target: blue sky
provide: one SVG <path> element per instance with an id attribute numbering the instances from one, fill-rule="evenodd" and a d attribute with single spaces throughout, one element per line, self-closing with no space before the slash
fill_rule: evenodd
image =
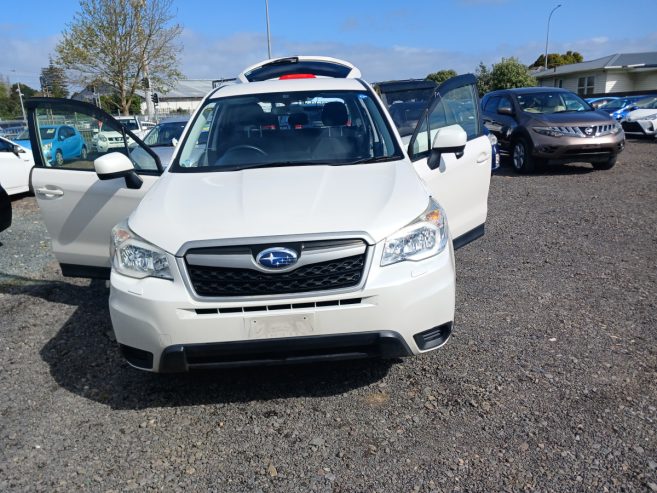
<path id="1" fill-rule="evenodd" d="M 531 63 L 544 50 L 547 16 L 559 0 L 429 0 L 384 1 L 364 0 L 331 0 L 327 1 L 269 0 L 273 55 L 316 54 L 340 57 L 351 61 L 360 67 L 366 79 L 373 81 L 398 78 L 421 77 L 433 71 L 451 67 L 460 73 L 474 71 L 479 61 L 491 64 L 503 57 L 515 56 L 525 63 Z M 181 68 L 188 78 L 232 77 L 244 67 L 267 56 L 265 29 L 264 0 L 174 0 L 177 22 L 183 26 Z M 578 50 L 588 60 L 618 52 L 657 51 L 657 0 L 634 0 L 626 13 L 618 0 L 561 0 L 563 6 L 554 13 L 550 30 L 550 51 Z M 36 87 L 40 68 L 46 64 L 65 25 L 70 22 L 79 5 L 78 0 L 34 0 L 14 1 L 4 0 L 0 25 L 0 74 Z"/>

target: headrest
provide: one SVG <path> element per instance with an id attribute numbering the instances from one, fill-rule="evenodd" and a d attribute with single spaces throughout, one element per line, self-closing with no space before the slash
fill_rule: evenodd
<path id="1" fill-rule="evenodd" d="M 330 102 L 325 104 L 322 111 L 322 121 L 325 126 L 337 126 L 346 125 L 348 120 L 348 112 L 345 104 L 341 102 Z"/>
<path id="2" fill-rule="evenodd" d="M 308 115 L 304 112 L 297 112 L 299 113 L 294 113 L 289 116 L 288 121 L 290 128 L 296 128 L 301 127 L 308 124 L 309 120 Z"/>

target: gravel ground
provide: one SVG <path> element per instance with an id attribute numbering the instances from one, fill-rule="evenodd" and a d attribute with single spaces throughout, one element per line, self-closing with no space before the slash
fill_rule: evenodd
<path id="1" fill-rule="evenodd" d="M 382 361 L 214 372 L 179 376 L 159 376 L 132 370 L 122 361 L 112 340 L 105 283 L 63 279 L 48 249 L 47 238 L 32 197 L 15 199 L 14 226 L 0 237 L 0 491 L 69 490 L 360 491 L 410 492 L 415 491 L 657 491 L 657 285 L 657 142 L 631 141 L 614 169 L 596 173 L 587 166 L 556 167 L 529 177 L 517 177 L 505 169 L 492 179 L 487 236 L 457 253 L 458 285 L 456 328 L 452 341 L 439 352 L 390 364 Z"/>

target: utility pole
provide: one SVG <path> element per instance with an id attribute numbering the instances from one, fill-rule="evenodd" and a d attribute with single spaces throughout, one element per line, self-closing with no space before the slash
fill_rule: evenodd
<path id="1" fill-rule="evenodd" d="M 270 27 L 269 12 L 268 4 L 268 0 L 265 0 L 266 8 L 266 24 L 267 34 L 268 54 L 268 58 L 271 59 L 272 58 L 271 47 Z"/>
<path id="2" fill-rule="evenodd" d="M 23 120 L 26 124 L 27 123 L 25 110 L 24 107 L 22 93 L 20 86 L 20 82 L 17 81 L 17 89 L 19 97 L 21 108 Z M 16 71 L 15 69 L 11 69 L 10 71 L 15 73 Z M 10 84 L 10 89 L 11 87 L 11 83 L 9 80 Z"/>
<path id="3" fill-rule="evenodd" d="M 549 15 L 547 26 L 546 39 L 545 51 L 544 60 L 544 69 L 547 70 L 548 66 L 548 46 L 549 34 L 551 17 L 556 10 L 562 6 L 562 4 L 558 4 L 557 6 L 553 8 Z"/>
<path id="4" fill-rule="evenodd" d="M 148 121 L 154 121 L 153 119 L 154 111 L 154 107 L 152 99 L 152 90 L 151 81 L 148 72 L 148 66 L 146 65 L 144 69 L 144 73 L 145 77 L 144 80 L 145 84 L 145 97 L 147 109 L 147 115 Z"/>

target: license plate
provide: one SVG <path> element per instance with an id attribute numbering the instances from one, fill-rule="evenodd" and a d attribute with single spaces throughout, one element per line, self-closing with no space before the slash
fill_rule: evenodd
<path id="1" fill-rule="evenodd" d="M 262 339 L 303 336 L 312 334 L 314 330 L 314 318 L 313 314 L 300 314 L 298 315 L 274 316 L 247 318 L 245 321 L 250 339 Z"/>

